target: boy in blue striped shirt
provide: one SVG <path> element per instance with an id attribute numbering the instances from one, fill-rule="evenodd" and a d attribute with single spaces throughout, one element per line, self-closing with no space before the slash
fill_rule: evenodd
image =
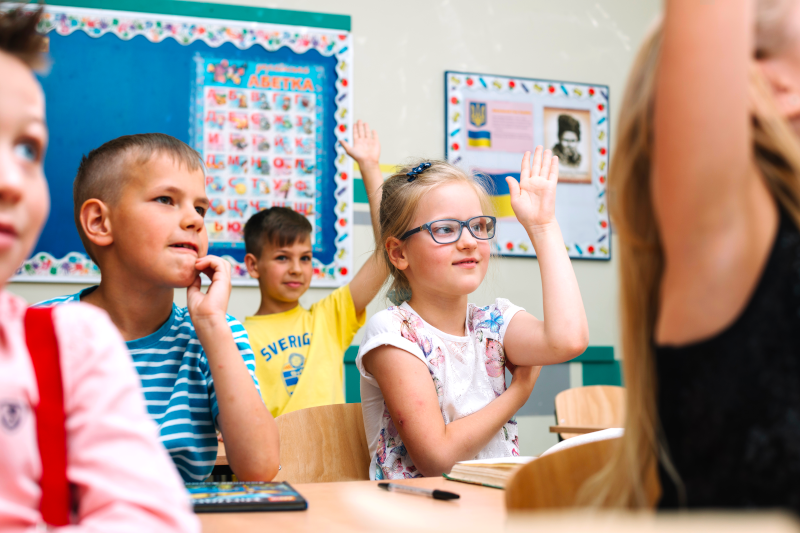
<path id="1" fill-rule="evenodd" d="M 90 152 L 82 161 L 75 180 L 73 192 L 76 225 L 87 252 L 101 270 L 101 283 L 72 295 L 40 303 L 41 307 L 81 300 L 104 309 L 125 338 L 141 380 L 148 412 L 159 426 L 160 437 L 185 481 L 202 481 L 212 472 L 217 452 L 216 427 L 224 437 L 229 465 L 240 480 L 270 480 L 278 473 L 279 441 L 276 423 L 260 398 L 253 354 L 244 327 L 226 313 L 231 287 L 229 262 L 207 254 L 208 239 L 203 218 L 210 204 L 205 193 L 205 175 L 199 154 L 183 142 L 164 134 L 141 134 L 117 138 Z M 187 307 L 181 309 L 173 303 L 175 288 L 187 288 Z M 201 271 L 212 280 L 206 293 L 201 292 Z"/>

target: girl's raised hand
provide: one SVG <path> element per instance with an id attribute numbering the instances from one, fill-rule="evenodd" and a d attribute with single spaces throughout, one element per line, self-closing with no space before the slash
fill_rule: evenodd
<path id="1" fill-rule="evenodd" d="M 341 144 L 348 155 L 352 157 L 362 167 L 370 164 L 379 165 L 380 153 L 381 148 L 379 138 L 377 132 L 370 129 L 368 123 L 358 120 L 353 128 L 353 144 L 351 145 L 342 139 Z"/>
<path id="2" fill-rule="evenodd" d="M 537 146 L 531 163 L 531 152 L 526 152 L 522 161 L 520 179 L 519 183 L 510 176 L 506 178 L 509 187 L 511 205 L 518 220 L 528 229 L 545 226 L 555 221 L 555 209 L 556 187 L 558 180 L 558 158 L 552 156 L 551 150 L 544 150 L 542 146 Z"/>

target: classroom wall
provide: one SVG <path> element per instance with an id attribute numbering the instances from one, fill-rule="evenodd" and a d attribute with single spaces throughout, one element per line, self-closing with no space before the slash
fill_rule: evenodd
<path id="1" fill-rule="evenodd" d="M 406 0 L 399 2 L 364 0 L 214 0 L 218 3 L 347 14 L 351 16 L 355 47 L 355 117 L 366 120 L 381 134 L 383 164 L 395 164 L 414 156 L 440 158 L 444 157 L 443 71 L 454 70 L 602 84 L 610 85 L 612 117 L 618 114 L 626 75 L 641 39 L 660 9 L 660 0 Z M 618 358 L 617 261 L 573 261 L 588 316 L 591 345 L 612 346 Z M 554 390 L 582 384 L 581 365 L 577 363 L 543 373 L 535 396 L 518 417 L 523 454 L 537 454 L 556 442 L 555 436 L 548 433 L 548 426 L 554 423 L 551 399 Z M 488 303 L 498 296 L 506 297 L 541 318 L 542 302 L 538 263 L 535 259 L 495 258 L 486 281 L 471 299 L 478 304 Z M 8 289 L 32 302 L 79 290 L 84 285 L 13 283 Z M 234 288 L 228 311 L 240 320 L 257 309 L 259 296 L 256 288 Z M 368 216 L 357 216 L 355 232 L 356 267 L 361 265 L 374 247 Z M 305 307 L 328 294 L 330 290 L 312 289 L 300 300 Z M 386 301 L 380 296 L 368 308 L 370 315 L 383 307 Z M 185 291 L 177 291 L 176 302 L 185 303 Z M 360 204 L 355 208 L 366 215 L 366 204 Z M 612 257 L 617 241 L 612 238 Z M 612 118 L 611 132 L 613 138 L 615 122 Z M 361 333 L 353 342 L 359 344 Z"/>

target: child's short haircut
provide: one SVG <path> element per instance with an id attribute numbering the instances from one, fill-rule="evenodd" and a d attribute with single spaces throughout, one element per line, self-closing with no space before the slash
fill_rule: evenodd
<path id="1" fill-rule="evenodd" d="M 80 220 L 81 209 L 86 200 L 97 199 L 112 205 L 119 199 L 126 183 L 126 169 L 133 165 L 142 166 L 156 153 L 170 156 L 174 162 L 181 166 L 185 165 L 188 170 L 193 172 L 204 168 L 200 154 L 185 143 L 169 135 L 157 133 L 122 136 L 112 140 L 91 151 L 82 158 L 73 186 L 74 220 L 84 247 L 92 260 L 97 263 L 96 258 L 92 252 L 92 247 L 83 230 Z"/>
<path id="2" fill-rule="evenodd" d="M 43 12 L 43 8 L 31 13 L 19 8 L 5 12 L 0 9 L 0 52 L 4 52 L 18 59 L 30 68 L 35 70 L 43 67 L 45 62 L 42 52 L 45 46 L 45 38 L 37 32 L 37 26 Z M 0 0 L 0 6 L 4 3 Z"/>
<path id="3" fill-rule="evenodd" d="M 252 254 L 259 259 L 263 248 L 266 243 L 279 247 L 289 246 L 310 236 L 313 228 L 306 217 L 289 208 L 283 207 L 274 207 L 259 212 L 251 217 L 247 222 L 244 229 L 244 236 L 246 252 Z"/>

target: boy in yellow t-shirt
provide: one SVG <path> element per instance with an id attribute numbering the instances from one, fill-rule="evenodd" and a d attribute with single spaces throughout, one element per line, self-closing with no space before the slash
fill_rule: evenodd
<path id="1" fill-rule="evenodd" d="M 245 224 L 244 235 L 247 254 L 245 260 L 250 276 L 258 280 L 262 301 L 256 315 L 247 317 L 244 323 L 255 355 L 257 376 L 265 404 L 275 418 L 284 413 L 315 406 L 343 403 L 343 355 L 359 328 L 364 325 L 366 305 L 377 295 L 388 273 L 374 253 L 349 283 L 306 310 L 299 305 L 299 299 L 309 287 L 312 275 L 311 225 L 305 217 L 287 208 L 275 207 L 256 214 Z M 353 146 L 342 141 L 343 148 L 359 164 L 369 201 L 371 218 L 377 241 L 379 205 L 382 176 L 379 165 L 380 145 L 376 132 L 370 130 L 367 124 L 358 121 L 354 128 Z"/>

